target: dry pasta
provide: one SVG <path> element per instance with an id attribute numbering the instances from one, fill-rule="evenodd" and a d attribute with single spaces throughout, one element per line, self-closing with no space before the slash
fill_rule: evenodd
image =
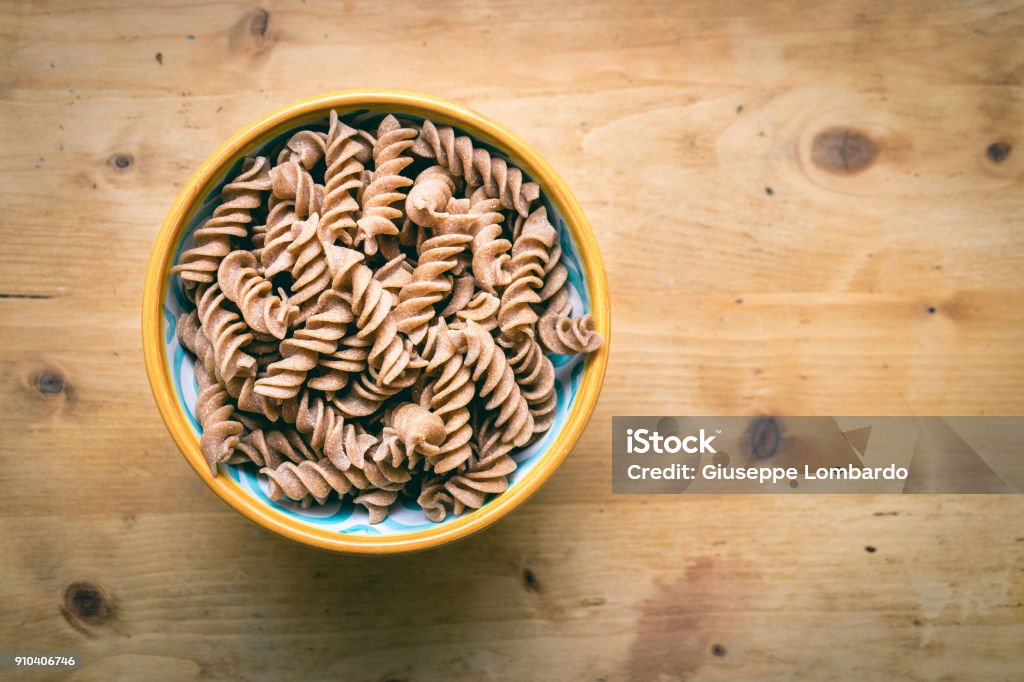
<path id="1" fill-rule="evenodd" d="M 325 125 L 296 131 L 268 157 L 247 158 L 221 191 L 219 202 L 173 270 L 196 307 L 177 321 L 179 343 L 195 356 L 200 448 L 214 476 L 221 465 L 256 466 L 267 481 L 269 497 L 307 507 L 338 497 L 365 508 L 371 523 L 381 522 L 400 498 L 416 500 L 427 519 L 437 522 L 479 507 L 508 488 L 517 452 L 553 427 L 556 399 L 554 366 L 547 354 L 589 353 L 603 343 L 588 315 L 574 317 L 558 234 L 540 201 L 540 188 L 512 164 L 449 127 L 412 123 L 391 115 L 343 120 L 333 111 Z"/>

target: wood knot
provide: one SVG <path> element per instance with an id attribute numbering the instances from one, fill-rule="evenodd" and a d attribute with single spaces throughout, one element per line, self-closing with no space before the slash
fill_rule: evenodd
<path id="1" fill-rule="evenodd" d="M 134 162 L 132 155 L 127 153 L 119 153 L 110 157 L 108 164 L 116 170 L 121 171 L 127 170 Z"/>
<path id="2" fill-rule="evenodd" d="M 724 646 L 718 643 L 712 644 L 711 651 L 712 655 L 716 657 L 722 657 L 726 654 L 726 650 Z"/>
<path id="3" fill-rule="evenodd" d="M 43 368 L 35 377 L 34 384 L 37 390 L 42 394 L 46 396 L 52 396 L 60 394 L 64 392 L 66 383 L 63 373 L 56 369 L 50 368 Z"/>
<path id="4" fill-rule="evenodd" d="M 992 162 L 998 164 L 1003 162 L 1008 156 L 1012 150 L 1012 146 L 1008 143 L 1004 142 L 995 142 L 988 146 L 986 153 L 987 158 Z"/>
<path id="5" fill-rule="evenodd" d="M 270 13 L 266 10 L 259 7 L 245 14 L 231 29 L 228 38 L 229 49 L 237 53 L 255 56 L 263 54 L 273 46 L 274 36 L 270 26 Z"/>
<path id="6" fill-rule="evenodd" d="M 780 447 L 782 438 L 780 423 L 773 417 L 762 417 L 752 421 L 747 432 L 748 442 L 751 454 L 755 459 L 762 460 L 769 459 L 774 456 Z"/>
<path id="7" fill-rule="evenodd" d="M 252 14 L 249 23 L 249 30 L 252 35 L 261 39 L 266 35 L 270 17 L 269 11 L 258 7 Z"/>
<path id="8" fill-rule="evenodd" d="M 825 171 L 839 175 L 853 175 L 866 169 L 874 162 L 878 154 L 878 146 L 866 134 L 850 128 L 842 127 L 835 127 L 819 132 L 812 141 L 811 152 L 811 161 Z"/>
<path id="9" fill-rule="evenodd" d="M 522 580 L 523 586 L 527 591 L 540 593 L 541 589 L 540 582 L 532 570 L 528 568 L 524 568 L 522 571 Z"/>
<path id="10" fill-rule="evenodd" d="M 104 624 L 113 617 L 115 609 L 111 597 L 98 585 L 89 581 L 76 581 L 66 587 L 61 605 L 61 611 L 66 620 L 74 627 L 81 630 L 86 626 L 96 626 Z"/>

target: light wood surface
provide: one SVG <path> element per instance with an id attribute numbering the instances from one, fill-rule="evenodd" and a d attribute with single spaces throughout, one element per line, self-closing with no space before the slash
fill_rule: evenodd
<path id="1" fill-rule="evenodd" d="M 1024 90 L 1024 11 L 1013 3 L 477 2 L 310 2 L 300 4 L 5 2 L 0 5 L 0 479 L 0 651 L 78 652 L 85 664 L 75 671 L 0 672 L 0 678 L 44 680 L 400 680 L 955 679 L 1018 680 L 1024 667 L 1024 502 L 1018 497 L 611 496 L 610 421 L 614 414 L 1020 414 L 1024 405 Z M 362 559 L 317 552 L 271 536 L 237 515 L 205 489 L 175 450 L 150 398 L 140 351 L 139 310 L 147 254 L 164 214 L 192 170 L 230 133 L 273 108 L 324 91 L 367 87 L 422 91 L 470 105 L 523 135 L 562 173 L 588 213 L 602 247 L 613 296 L 612 355 L 602 400 L 577 449 L 538 496 L 498 526 L 449 549 L 396 558 Z"/>

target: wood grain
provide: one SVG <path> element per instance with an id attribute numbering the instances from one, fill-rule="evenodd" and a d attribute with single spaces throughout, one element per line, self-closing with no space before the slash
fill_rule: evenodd
<path id="1" fill-rule="evenodd" d="M 508 2 L 311 2 L 300 3 L 8 2 L 0 6 L 0 330 L 1 650 L 78 651 L 86 664 L 75 671 L 36 671 L 31 679 L 463 680 L 800 679 L 1019 679 L 1024 625 L 1024 502 L 1015 497 L 613 497 L 610 492 L 610 418 L 616 414 L 1020 414 L 1024 408 L 1024 191 L 1024 9 L 1013 3 Z M 535 500 L 491 530 L 449 549 L 376 561 L 324 554 L 269 536 L 227 508 L 201 485 L 171 444 L 149 396 L 140 350 L 139 312 L 146 257 L 164 214 L 191 171 L 231 132 L 271 109 L 320 92 L 361 87 L 419 90 L 472 106 L 520 133 L 560 170 L 586 209 L 602 247 L 613 297 L 613 351 L 601 402 L 578 448 Z"/>

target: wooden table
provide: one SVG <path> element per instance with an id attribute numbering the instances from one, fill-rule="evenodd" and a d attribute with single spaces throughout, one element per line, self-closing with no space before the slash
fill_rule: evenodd
<path id="1" fill-rule="evenodd" d="M 298 4 L 4 3 L 0 11 L 0 183 L 3 207 L 0 223 L 0 540 L 0 651 L 77 652 L 85 664 L 74 671 L 38 671 L 10 680 L 436 680 L 819 679 L 1019 679 L 1024 672 L 1024 499 L 1017 497 L 613 496 L 610 491 L 610 422 L 614 414 L 1020 414 L 1024 408 L 1024 89 L 1024 11 L 1011 3 L 596 2 L 310 3 Z M 146 257 L 163 216 L 192 170 L 230 133 L 273 108 L 324 91 L 366 87 L 418 90 L 465 103 L 517 130 L 561 171 L 588 213 L 602 248 L 613 295 L 614 342 L 602 399 L 578 447 L 541 494 L 498 526 L 456 546 L 425 554 L 379 559 L 330 555 L 272 537 L 231 510 L 206 489 L 177 453 L 151 400 L 141 357 L 139 313 Z"/>

